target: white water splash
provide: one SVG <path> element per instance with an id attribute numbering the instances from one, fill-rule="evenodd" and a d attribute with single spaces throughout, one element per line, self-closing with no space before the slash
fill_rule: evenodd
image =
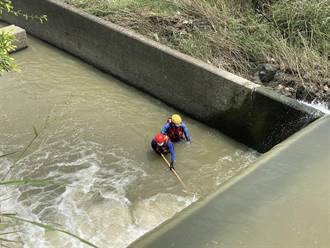
<path id="1" fill-rule="evenodd" d="M 330 114 L 330 109 L 328 108 L 328 104 L 325 102 L 314 102 L 310 103 L 302 101 L 298 101 L 306 105 L 314 108 L 326 114 Z"/>
<path id="2" fill-rule="evenodd" d="M 11 198 L 1 203 L 3 210 L 17 213 L 20 217 L 38 222 L 54 224 L 60 228 L 67 230 L 101 247 L 125 247 L 141 236 L 189 205 L 198 199 L 192 196 L 183 197 L 172 194 L 157 194 L 132 204 L 126 195 L 128 188 L 137 178 L 147 175 L 137 162 L 126 157 L 130 154 L 119 148 L 106 151 L 97 143 L 83 141 L 78 139 L 72 143 L 64 141 L 47 142 L 34 151 L 18 161 L 19 171 L 13 170 L 12 175 L 28 175 L 32 177 L 43 174 L 43 170 L 47 171 L 46 178 L 53 178 L 67 183 L 61 187 L 50 187 L 28 186 L 16 188 L 1 193 L 2 195 L 9 194 Z M 86 246 L 78 240 L 61 233 L 46 231 L 39 227 L 29 224 L 23 224 L 22 230 L 19 234 L 19 238 L 23 243 L 24 248 L 38 247 L 43 248 L 53 248 L 62 247 L 67 248 L 85 248 Z M 4 158 L 1 162 L 1 167 L 5 172 L 13 163 Z M 43 162 L 50 159 L 49 164 Z M 67 160 L 70 156 L 75 159 Z M 101 159 L 105 156 L 108 160 Z"/>
<path id="3" fill-rule="evenodd" d="M 227 180 L 240 173 L 243 169 L 247 167 L 251 164 L 258 158 L 260 154 L 254 150 L 244 151 L 237 150 L 233 155 L 229 155 L 221 158 L 217 161 L 216 165 L 219 166 L 219 170 L 224 172 L 222 173 L 218 173 L 222 176 L 217 176 L 216 179 L 216 185 L 220 185 L 227 181 Z M 237 168 L 237 164 L 241 164 L 239 168 Z"/>

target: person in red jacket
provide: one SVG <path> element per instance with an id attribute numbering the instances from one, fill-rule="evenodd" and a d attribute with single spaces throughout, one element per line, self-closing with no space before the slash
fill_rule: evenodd
<path id="1" fill-rule="evenodd" d="M 173 143 L 171 141 L 168 136 L 161 133 L 159 133 L 155 135 L 151 142 L 151 146 L 156 153 L 160 155 L 162 154 L 166 155 L 166 154 L 170 153 L 171 159 L 170 165 L 170 169 L 174 169 L 175 154 L 174 149 Z"/>

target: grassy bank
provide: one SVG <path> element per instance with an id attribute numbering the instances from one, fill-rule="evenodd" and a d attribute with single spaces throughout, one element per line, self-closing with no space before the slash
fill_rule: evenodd
<path id="1" fill-rule="evenodd" d="M 324 101 L 330 101 L 330 78 L 329 67 L 330 45 L 330 5 L 328 0 L 245 0 L 103 0 L 63 0 L 89 13 L 134 30 L 159 42 L 211 64 L 265 85 L 291 97 L 309 101 L 315 100 Z"/>

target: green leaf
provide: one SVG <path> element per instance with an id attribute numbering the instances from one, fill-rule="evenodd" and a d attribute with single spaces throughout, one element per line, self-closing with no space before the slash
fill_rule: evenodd
<path id="1" fill-rule="evenodd" d="M 38 135 L 38 134 L 37 130 L 35 126 L 33 126 L 33 130 L 36 138 Z"/>
<path id="2" fill-rule="evenodd" d="M 16 180 L 0 181 L 0 185 L 13 185 L 17 186 L 28 185 L 38 186 L 43 185 L 49 185 L 51 182 L 52 184 L 54 183 L 50 180 L 45 179 L 43 180 L 31 180 L 25 179 L 27 180 L 22 179 L 24 180 Z"/>

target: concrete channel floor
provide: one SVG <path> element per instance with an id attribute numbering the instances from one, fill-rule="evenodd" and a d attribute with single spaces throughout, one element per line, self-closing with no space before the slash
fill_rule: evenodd
<path id="1" fill-rule="evenodd" d="M 300 131 L 264 155 L 259 162 L 241 176 L 236 179 L 207 199 L 196 204 L 189 209 L 178 214 L 172 219 L 134 243 L 129 247 L 152 247 L 163 248 L 175 247 L 182 248 L 223 247 L 228 248 L 232 247 L 275 248 L 289 247 L 294 248 L 330 247 L 330 117 L 326 116 Z"/>

